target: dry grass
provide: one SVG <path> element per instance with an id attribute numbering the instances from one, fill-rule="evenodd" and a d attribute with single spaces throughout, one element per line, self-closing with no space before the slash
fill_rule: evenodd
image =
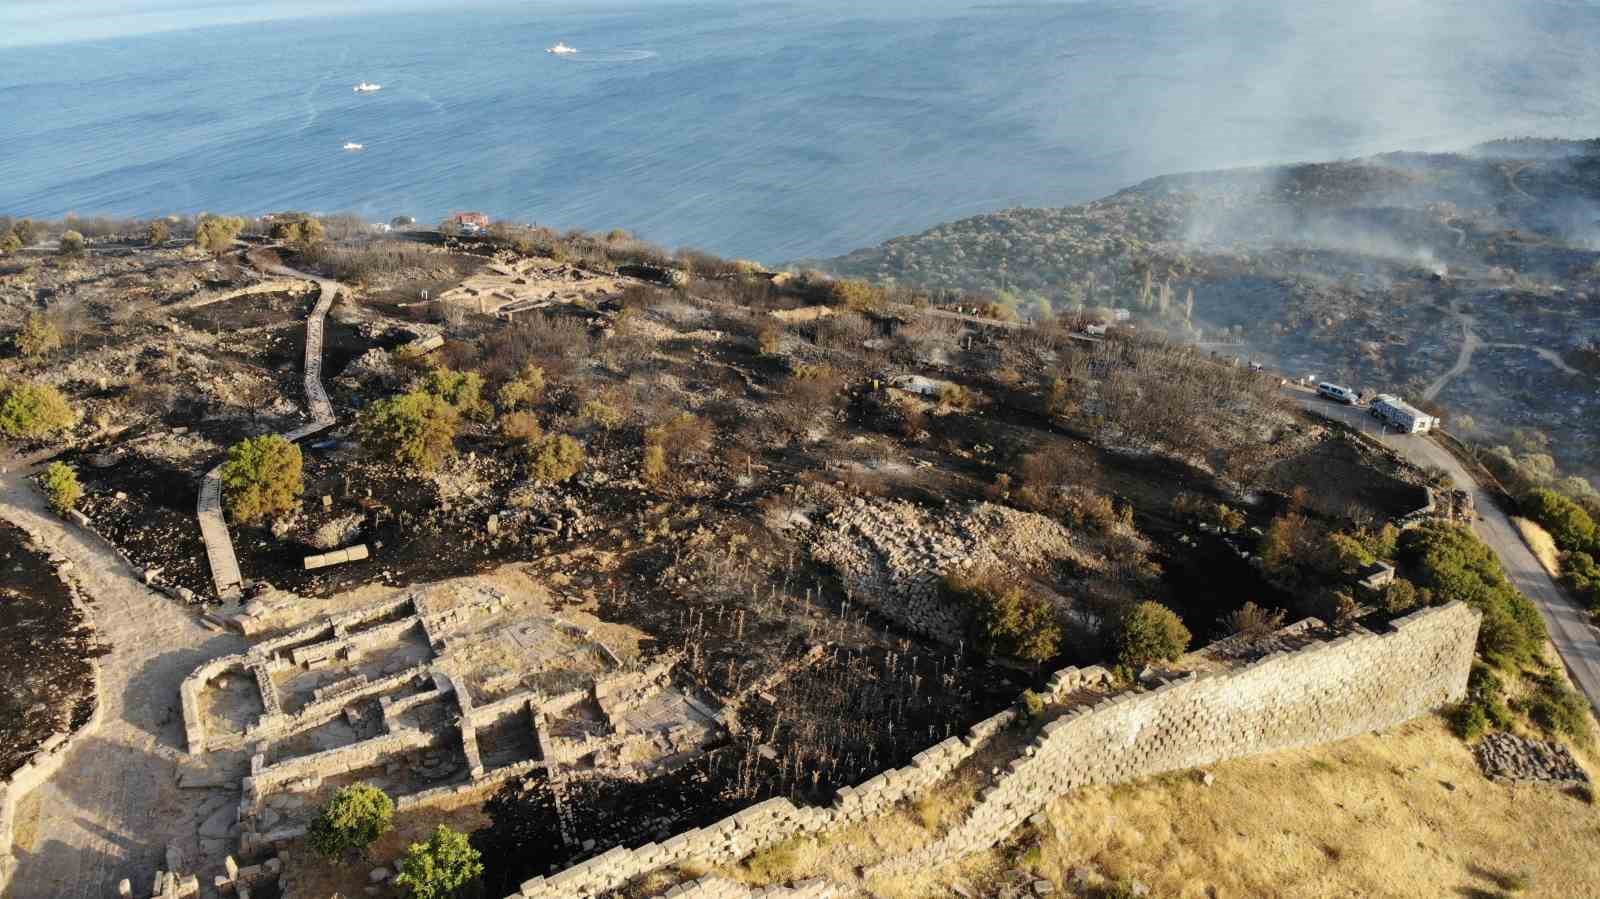
<path id="1" fill-rule="evenodd" d="M 1090 872 L 1091 883 L 1137 877 L 1158 897 L 1487 896 L 1600 896 L 1600 867 L 1579 863 L 1600 847 L 1600 807 L 1583 797 L 1548 787 L 1498 785 L 1482 777 L 1468 747 L 1449 733 L 1440 719 L 1429 717 L 1389 733 L 1221 764 L 1209 788 L 1187 773 L 1166 775 L 1130 785 L 1086 789 L 1048 806 L 1053 832 L 1038 840 L 1038 851 L 1021 855 L 1014 846 L 976 855 L 940 870 L 866 884 L 870 895 L 883 899 L 948 896 L 952 881 L 982 890 L 1020 865 L 1064 887 L 1075 870 Z M 933 838 L 923 819 L 948 827 L 950 809 L 966 806 L 972 793 L 935 799 L 942 807 L 932 816 L 918 804 L 818 839 L 798 840 L 750 865 L 724 871 L 729 877 L 762 883 L 821 875 L 849 884 L 855 868 L 902 853 Z M 1600 767 L 1590 753 L 1579 754 L 1592 773 Z M 1021 843 L 1034 839 L 1026 828 L 1015 835 Z"/>
<path id="2" fill-rule="evenodd" d="M 1524 541 L 1550 575 L 1555 578 L 1560 578 L 1559 552 L 1551 535 L 1537 523 L 1521 517 L 1511 517 Z"/>
<path id="3" fill-rule="evenodd" d="M 369 848 L 365 861 L 350 863 L 323 859 L 301 841 L 296 841 L 288 853 L 299 896 L 365 896 L 364 889 L 370 885 L 369 871 L 381 865 L 397 872 L 400 859 L 411 843 L 425 842 L 437 825 L 443 824 L 463 833 L 469 833 L 490 824 L 480 807 L 487 794 L 467 794 L 450 804 L 441 803 L 396 814 L 394 829 L 381 837 Z"/>

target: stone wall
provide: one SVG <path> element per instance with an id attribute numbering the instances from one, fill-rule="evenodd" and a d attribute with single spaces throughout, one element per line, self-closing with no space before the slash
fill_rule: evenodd
<path id="1" fill-rule="evenodd" d="M 663 899 L 833 899 L 847 894 L 845 890 L 838 885 L 819 878 L 800 882 L 787 886 L 776 886 L 757 888 L 713 876 L 708 876 L 675 886 L 663 894 Z"/>
<path id="2" fill-rule="evenodd" d="M 1296 651 L 1274 653 L 1239 669 L 1199 676 L 1191 675 L 1147 692 L 1125 692 L 1087 707 L 1073 708 L 1048 723 L 986 788 L 968 817 L 940 840 L 880 864 L 869 875 L 893 875 L 940 865 L 997 843 L 1050 800 L 1082 786 L 1125 781 L 1237 757 L 1330 741 L 1392 727 L 1464 696 L 1481 615 L 1461 603 L 1419 611 L 1396 621 L 1388 632 L 1351 635 Z M 950 738 L 915 757 L 909 766 L 884 772 L 856 787 L 840 789 L 830 807 L 803 807 L 781 798 L 768 800 L 706 827 L 633 849 L 618 847 L 555 875 L 523 882 L 517 895 L 529 899 L 592 896 L 654 869 L 690 861 L 713 866 L 728 864 L 792 837 L 874 817 L 904 799 L 917 799 L 939 784 L 990 736 L 1018 719 L 1010 709 L 979 724 L 963 738 Z M 1050 691 L 1058 699 L 1075 690 L 1104 683 L 1103 670 L 1094 668 L 1059 672 Z"/>
<path id="3" fill-rule="evenodd" d="M 1464 696 L 1481 615 L 1462 604 L 1421 610 L 1395 622 L 1392 632 L 1345 636 L 1295 652 L 1274 653 L 1242 669 L 1211 676 L 1190 675 L 1145 693 L 1124 693 L 1090 707 L 1074 709 L 1049 723 L 994 784 L 983 791 L 967 819 L 936 843 L 876 865 L 868 876 L 896 875 L 936 866 L 993 846 L 1052 799 L 1087 785 L 1122 782 L 1238 757 L 1322 743 L 1390 728 Z"/>

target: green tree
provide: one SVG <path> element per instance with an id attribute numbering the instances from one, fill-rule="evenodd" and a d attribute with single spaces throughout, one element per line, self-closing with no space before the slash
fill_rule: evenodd
<path id="1" fill-rule="evenodd" d="M 50 506 L 58 514 L 63 515 L 75 508 L 82 495 L 82 489 L 74 469 L 62 462 L 57 461 L 50 464 L 44 471 L 41 482 Z"/>
<path id="2" fill-rule="evenodd" d="M 459 372 L 443 367 L 437 367 L 429 370 L 423 382 L 423 389 L 447 403 L 460 413 L 469 416 L 481 415 L 489 411 L 482 398 L 484 382 L 482 376 L 475 372 Z"/>
<path id="3" fill-rule="evenodd" d="M 220 471 L 225 503 L 229 514 L 236 522 L 249 523 L 294 509 L 303 489 L 303 457 L 300 447 L 281 436 L 267 435 L 247 439 L 230 447 L 227 460 Z"/>
<path id="4" fill-rule="evenodd" d="M 21 329 L 14 338 L 15 345 L 20 355 L 32 362 L 39 362 L 53 352 L 61 348 L 63 341 L 59 327 L 43 312 L 34 311 L 27 316 Z"/>
<path id="5" fill-rule="evenodd" d="M 59 254 L 66 256 L 76 256 L 84 253 L 86 246 L 86 242 L 84 236 L 76 230 L 66 230 L 59 239 Z"/>
<path id="6" fill-rule="evenodd" d="M 358 434 L 363 447 L 374 456 L 393 458 L 404 464 L 424 470 L 433 470 L 454 452 L 454 440 L 459 428 L 460 415 L 451 404 L 425 390 L 417 390 L 373 403 L 362 415 L 358 424 Z"/>
<path id="7" fill-rule="evenodd" d="M 244 219 L 236 217 L 217 216 L 205 213 L 200 219 L 197 225 L 194 240 L 195 245 L 204 252 L 219 254 L 230 248 L 233 242 L 243 230 L 246 224 Z"/>
<path id="8" fill-rule="evenodd" d="M 400 863 L 400 872 L 393 883 L 403 888 L 415 899 L 463 899 L 475 892 L 484 869 L 479 852 L 470 845 L 467 836 L 442 824 L 437 826 L 427 842 L 410 844 Z"/>
<path id="9" fill-rule="evenodd" d="M 833 282 L 830 286 L 829 293 L 831 302 L 858 312 L 876 311 L 884 307 L 888 300 L 887 292 L 867 281 L 846 279 Z"/>
<path id="10" fill-rule="evenodd" d="M 23 242 L 14 229 L 8 229 L 2 234 L 0 234 L 0 255 L 8 255 L 13 254 L 21 250 L 24 246 Z"/>
<path id="11" fill-rule="evenodd" d="M 342 856 L 353 850 L 363 850 L 392 827 L 394 804 L 385 792 L 369 785 L 357 783 L 339 790 L 312 820 L 307 832 L 307 839 L 312 848 L 324 857 L 333 858 Z"/>
<path id="12" fill-rule="evenodd" d="M 530 473 L 534 480 L 553 483 L 568 480 L 581 471 L 586 461 L 586 456 L 582 445 L 575 439 L 567 435 L 551 434 L 530 443 Z"/>
<path id="13" fill-rule="evenodd" d="M 1185 651 L 1192 637 L 1191 633 L 1173 611 L 1156 602 L 1144 601 L 1129 607 L 1118 622 L 1116 638 L 1119 662 L 1135 672 L 1154 661 L 1174 661 Z"/>
<path id="14" fill-rule="evenodd" d="M 275 219 L 269 231 L 269 236 L 276 240 L 303 248 L 318 244 L 325 238 L 325 229 L 322 221 L 310 216 L 282 217 Z"/>
<path id="15" fill-rule="evenodd" d="M 165 220 L 157 219 L 149 223 L 146 234 L 148 244 L 157 247 L 163 245 L 170 239 L 171 231 L 169 224 Z"/>
<path id="16" fill-rule="evenodd" d="M 69 428 L 77 422 L 77 413 L 57 388 L 32 382 L 14 382 L 0 385 L 0 433 L 11 438 L 39 439 Z"/>

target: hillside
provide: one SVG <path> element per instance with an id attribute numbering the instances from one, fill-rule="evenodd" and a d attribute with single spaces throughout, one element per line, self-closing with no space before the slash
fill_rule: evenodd
<path id="1" fill-rule="evenodd" d="M 1128 307 L 1140 323 L 1196 339 L 1217 352 L 1263 360 L 1288 373 L 1337 380 L 1366 389 L 1394 391 L 1437 406 L 1458 434 L 1527 455 L 1550 451 L 1566 473 L 1592 477 L 1600 468 L 1600 444 L 1593 440 L 1600 364 L 1600 148 L 1595 141 L 1506 140 L 1456 154 L 1395 153 L 1338 162 L 1164 176 L 1079 207 L 1010 210 L 960 220 L 816 264 L 830 272 L 920 288 L 993 294 L 1028 315 L 1096 307 Z"/>

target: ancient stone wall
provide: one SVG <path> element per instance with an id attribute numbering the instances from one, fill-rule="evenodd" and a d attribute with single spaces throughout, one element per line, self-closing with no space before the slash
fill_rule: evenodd
<path id="1" fill-rule="evenodd" d="M 787 886 L 776 886 L 757 888 L 713 876 L 708 876 L 675 886 L 663 894 L 663 899 L 830 899 L 845 895 L 845 890 L 838 885 L 820 878 L 800 882 Z"/>
<path id="2" fill-rule="evenodd" d="M 868 873 L 892 875 L 935 866 L 994 845 L 1053 798 L 1088 784 L 1121 782 L 1253 754 L 1326 742 L 1391 727 L 1464 696 L 1481 615 L 1461 603 L 1416 612 L 1393 623 L 1391 631 L 1346 636 L 1297 651 L 1275 653 L 1234 671 L 1183 678 L 1148 692 L 1126 692 L 1092 706 L 1072 709 L 1049 723 L 984 791 L 969 817 L 936 843 L 880 864 Z M 901 800 L 922 797 L 976 751 L 986 737 L 1017 719 L 1010 709 L 978 725 L 962 739 L 951 738 L 916 756 L 910 765 L 883 773 L 854 788 L 841 789 L 829 807 L 802 807 L 782 798 L 768 800 L 716 823 L 633 849 L 618 847 L 555 875 L 525 881 L 517 895 L 528 899 L 591 896 L 660 867 L 692 861 L 714 866 L 731 863 L 791 837 L 877 816 Z M 1059 672 L 1050 691 L 1057 698 L 1104 682 L 1103 670 L 1092 668 Z"/>
<path id="3" fill-rule="evenodd" d="M 1127 781 L 1164 772 L 1192 768 L 1232 758 L 1328 742 L 1393 727 L 1465 695 L 1480 615 L 1463 604 L 1421 610 L 1395 622 L 1389 633 L 1349 635 L 1295 652 L 1274 653 L 1242 669 L 1212 676 L 1190 675 L 1145 693 L 1125 693 L 1052 720 L 994 784 L 984 790 L 969 817 L 938 842 L 877 865 L 868 876 L 901 874 L 945 863 L 993 846 L 1052 799 L 1083 786 Z"/>

